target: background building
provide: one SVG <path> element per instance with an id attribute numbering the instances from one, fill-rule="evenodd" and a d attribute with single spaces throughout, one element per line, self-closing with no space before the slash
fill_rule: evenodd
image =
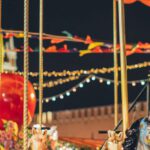
<path id="1" fill-rule="evenodd" d="M 108 105 L 110 106 L 104 106 L 88 108 L 78 109 L 69 110 L 53 112 L 49 112 L 43 113 L 43 124 L 48 125 L 46 126 L 56 125 L 58 128 L 60 138 L 61 137 L 73 137 L 82 138 L 99 139 L 103 139 L 107 137 L 107 135 L 103 135 L 98 133 L 99 130 L 110 130 L 114 128 L 114 110 L 113 105 Z M 146 102 L 139 102 L 136 106 L 134 110 L 130 113 L 130 122 L 131 124 L 137 119 L 141 117 L 146 116 L 147 109 Z M 35 115 L 33 122 L 36 123 L 38 120 L 38 115 Z M 121 105 L 119 105 L 119 118 L 121 118 Z"/>

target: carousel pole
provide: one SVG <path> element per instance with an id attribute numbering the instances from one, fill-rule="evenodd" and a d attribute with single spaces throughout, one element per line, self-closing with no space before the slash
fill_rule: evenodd
<path id="1" fill-rule="evenodd" d="M 126 51 L 125 47 L 126 43 L 125 30 L 125 22 L 124 1 L 122 0 L 118 0 L 119 19 L 119 28 L 120 44 L 120 54 L 121 70 L 121 82 L 122 98 L 122 107 L 123 123 L 123 130 L 124 136 L 125 138 L 125 133 L 129 126 L 129 122 L 128 107 L 128 95 L 127 78 L 127 71 L 126 67 L 127 63 L 126 56 Z"/>
<path id="2" fill-rule="evenodd" d="M 0 0 L 0 73 L 4 72 L 3 71 L 4 61 L 4 50 L 3 41 L 2 28 L 2 0 Z"/>
<path id="3" fill-rule="evenodd" d="M 29 43 L 28 38 L 29 22 L 28 23 L 29 19 L 29 0 L 24 0 L 24 105 L 23 109 L 24 107 L 23 116 L 23 129 L 24 133 L 23 142 L 23 150 L 27 150 L 28 148 L 28 134 L 27 130 L 28 122 L 28 70 L 29 62 L 28 58 L 29 60 L 28 51 Z"/>
<path id="4" fill-rule="evenodd" d="M 117 49 L 117 1 L 115 0 L 113 0 L 113 42 L 114 58 L 114 125 L 117 126 L 118 122 L 118 64 Z"/>
<path id="5" fill-rule="evenodd" d="M 39 59 L 39 123 L 41 128 L 42 126 L 42 109 L 43 93 L 43 38 L 42 40 L 43 34 L 43 0 L 40 0 L 40 8 L 39 19 L 40 17 L 39 21 L 40 19 L 39 26 L 39 52 L 40 50 Z"/>
<path id="6" fill-rule="evenodd" d="M 147 113 L 148 116 L 149 121 L 150 119 L 150 73 L 148 76 L 147 90 L 147 109 L 148 115 Z"/>

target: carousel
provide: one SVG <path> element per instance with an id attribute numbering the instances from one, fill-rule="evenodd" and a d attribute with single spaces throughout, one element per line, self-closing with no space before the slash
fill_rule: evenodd
<path id="1" fill-rule="evenodd" d="M 29 0 L 24 0 L 24 30 L 21 34 L 23 35 L 24 39 L 24 57 L 23 76 L 21 75 L 9 72 L 4 72 L 4 56 L 3 35 L 4 31 L 2 28 L 2 12 L 2 0 L 0 0 L 0 45 L 1 45 L 0 52 L 0 118 L 1 116 L 0 125 L 0 150 L 52 150 L 60 150 L 64 149 L 65 150 L 69 149 L 70 150 L 77 149 L 86 143 L 90 143 L 91 149 L 112 150 L 149 150 L 150 148 L 150 87 L 149 83 L 150 79 L 149 75 L 148 78 L 147 83 L 140 94 L 146 90 L 147 94 L 148 111 L 147 116 L 136 121 L 131 125 L 129 125 L 129 112 L 133 109 L 136 104 L 138 100 L 139 95 L 133 103 L 129 109 L 128 100 L 127 73 L 126 52 L 125 22 L 124 6 L 124 2 L 130 4 L 136 2 L 137 0 L 117 0 L 119 1 L 113 0 L 113 7 L 114 40 L 113 44 L 114 60 L 114 116 L 115 127 L 114 130 L 104 131 L 99 131 L 102 133 L 108 134 L 108 139 L 104 142 L 81 139 L 77 141 L 77 139 L 73 138 L 60 138 L 57 130 L 57 126 L 47 127 L 42 124 L 43 100 L 43 32 L 43 0 L 40 0 L 39 27 L 39 34 L 38 32 L 39 40 L 39 98 L 38 96 L 39 104 L 39 122 L 33 125 L 33 127 L 29 127 L 35 112 L 36 104 L 36 95 L 33 86 L 29 80 L 28 76 L 29 72 L 29 35 L 30 37 L 29 28 Z M 120 41 L 120 56 L 121 68 L 122 110 L 122 120 L 118 122 L 118 62 L 117 39 L 117 33 L 119 33 Z M 118 2 L 119 26 L 119 32 L 117 32 L 117 4 Z M 145 5 L 150 6 L 150 0 L 138 0 Z M 122 131 L 118 131 L 118 127 L 122 124 Z M 69 143 L 75 143 L 77 147 L 67 144 Z M 69 142 L 64 146 L 63 140 Z"/>

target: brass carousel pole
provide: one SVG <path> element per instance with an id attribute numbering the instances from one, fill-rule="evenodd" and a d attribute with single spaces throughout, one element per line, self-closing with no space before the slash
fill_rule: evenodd
<path id="1" fill-rule="evenodd" d="M 0 0 L 0 73 L 4 72 L 3 71 L 4 61 L 4 50 L 3 41 L 2 28 L 2 0 Z"/>
<path id="2" fill-rule="evenodd" d="M 113 42 L 114 58 L 114 125 L 117 126 L 118 122 L 118 64 L 117 49 L 117 1 L 115 0 L 113 0 Z"/>
<path id="3" fill-rule="evenodd" d="M 28 38 L 29 22 L 28 23 L 29 19 L 29 0 L 24 0 L 24 105 L 23 109 L 24 107 L 23 116 L 23 129 L 24 133 L 23 144 L 23 150 L 27 150 L 28 148 L 28 134 L 27 130 L 28 124 L 28 65 L 29 67 L 28 61 L 29 57 L 28 59 L 28 51 L 29 43 Z"/>
<path id="4" fill-rule="evenodd" d="M 126 67 L 127 63 L 126 56 L 126 51 L 125 47 L 126 43 L 125 30 L 125 18 L 124 5 L 124 1 L 122 0 L 118 0 L 119 19 L 119 28 L 120 44 L 120 54 L 121 70 L 121 82 L 122 98 L 122 107 L 123 123 L 123 130 L 124 136 L 125 138 L 125 133 L 129 126 L 129 122 L 128 107 L 128 95 L 127 78 L 127 71 Z"/>
<path id="5" fill-rule="evenodd" d="M 43 93 L 43 38 L 42 40 L 43 34 L 43 0 L 40 0 L 40 8 L 39 19 L 40 17 L 39 21 L 40 19 L 39 26 L 39 52 L 40 50 L 39 59 L 39 123 L 41 128 L 42 124 L 42 109 Z"/>

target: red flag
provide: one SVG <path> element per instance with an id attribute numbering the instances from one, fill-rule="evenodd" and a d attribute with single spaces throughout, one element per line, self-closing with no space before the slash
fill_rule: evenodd
<path id="1" fill-rule="evenodd" d="M 56 53 L 57 52 L 57 48 L 54 44 L 54 46 L 51 46 L 46 49 L 45 52 L 50 53 Z"/>
<path id="2" fill-rule="evenodd" d="M 89 44 L 93 42 L 90 36 L 88 34 L 85 41 L 85 44 Z"/>
<path id="3" fill-rule="evenodd" d="M 63 39 L 53 39 L 52 38 L 51 43 L 54 44 L 60 43 L 66 41 Z"/>
<path id="4" fill-rule="evenodd" d="M 138 1 L 144 4 L 145 5 L 149 6 L 150 8 L 150 0 L 124 0 L 124 3 L 127 4 L 131 4 Z"/>

